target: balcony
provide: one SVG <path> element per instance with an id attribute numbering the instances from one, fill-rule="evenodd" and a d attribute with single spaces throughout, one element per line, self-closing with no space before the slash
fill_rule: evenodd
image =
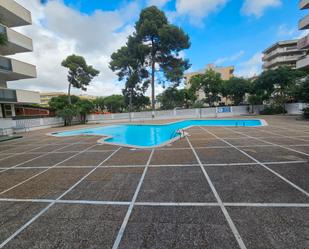
<path id="1" fill-rule="evenodd" d="M 269 53 L 265 53 L 263 57 L 263 61 L 266 61 L 278 56 L 286 54 L 294 54 L 301 53 L 301 50 L 296 47 L 298 46 L 288 47 L 278 48 L 274 50 Z"/>
<path id="2" fill-rule="evenodd" d="M 39 92 L 29 91 L 25 90 L 0 88 L 0 103 L 11 103 L 30 104 L 39 104 L 40 102 L 40 97 Z"/>
<path id="3" fill-rule="evenodd" d="M 10 55 L 18 53 L 26 52 L 30 52 L 34 50 L 33 49 L 32 39 L 29 38 L 15 31 L 0 24 L 0 33 L 4 35 L 7 39 L 7 44 L 4 46 L 0 46 L 0 54 L 3 55 Z"/>
<path id="4" fill-rule="evenodd" d="M 7 27 L 16 27 L 20 26 L 29 25 L 32 23 L 31 15 L 30 11 L 29 11 L 19 4 L 13 0 L 0 0 L 0 15 L 3 22 Z"/>
<path id="5" fill-rule="evenodd" d="M 299 3 L 299 9 L 301 10 L 308 9 L 309 7 L 309 0 L 300 0 Z"/>
<path id="6" fill-rule="evenodd" d="M 306 16 L 299 21 L 298 25 L 298 29 L 301 30 L 305 30 L 309 28 L 309 15 Z"/>
<path id="7" fill-rule="evenodd" d="M 0 81 L 11 81 L 15 80 L 26 79 L 35 78 L 36 76 L 36 67 L 33 65 L 26 63 L 13 59 L 4 57 L 0 57 Z"/>
<path id="8" fill-rule="evenodd" d="M 309 55 L 306 55 L 302 57 L 297 61 L 296 66 L 297 69 L 309 68 Z"/>

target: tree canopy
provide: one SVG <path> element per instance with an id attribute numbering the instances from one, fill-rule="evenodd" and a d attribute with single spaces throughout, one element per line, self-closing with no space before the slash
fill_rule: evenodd
<path id="1" fill-rule="evenodd" d="M 63 60 L 61 65 L 64 67 L 68 68 L 68 80 L 69 84 L 68 91 L 68 96 L 69 104 L 71 104 L 71 86 L 86 91 L 87 87 L 94 77 L 98 76 L 99 75 L 99 71 L 93 68 L 93 66 L 87 64 L 85 60 L 82 56 L 74 55 L 74 54 L 69 56 L 64 60 Z"/>
<path id="2" fill-rule="evenodd" d="M 119 81 L 125 80 L 125 87 L 123 90 L 125 104 L 129 106 L 129 111 L 135 110 L 140 110 L 143 106 L 148 105 L 149 98 L 144 96 L 145 92 L 149 85 L 148 75 L 148 71 L 144 68 L 145 58 L 145 52 L 147 48 L 142 44 L 138 43 L 136 37 L 129 36 L 126 46 L 121 47 L 117 52 L 113 53 L 111 57 L 110 68 L 117 73 Z"/>
<path id="3" fill-rule="evenodd" d="M 248 80 L 243 78 L 233 77 L 232 78 L 228 80 L 223 82 L 222 87 L 222 92 L 223 96 L 227 97 L 232 100 L 234 105 L 238 105 L 242 103 L 244 100 L 245 95 L 251 91 L 252 83 Z"/>
<path id="4" fill-rule="evenodd" d="M 189 89 L 193 92 L 196 92 L 201 90 L 204 92 L 205 96 L 204 102 L 208 104 L 210 106 L 214 106 L 217 101 L 218 103 L 221 99 L 220 94 L 222 91 L 222 86 L 223 82 L 220 74 L 211 69 L 208 69 L 204 74 L 200 74 L 193 76 L 190 80 L 191 89 Z"/>
<path id="5" fill-rule="evenodd" d="M 145 61 L 144 66 L 149 72 L 151 85 L 152 107 L 153 111 L 155 108 L 155 79 L 156 75 L 162 77 L 164 81 L 172 82 L 174 85 L 178 85 L 183 77 L 183 72 L 190 67 L 188 60 L 185 60 L 179 56 L 179 52 L 190 47 L 190 40 L 188 35 L 180 28 L 169 23 L 164 13 L 154 6 L 152 6 L 142 10 L 139 19 L 136 23 L 135 28 L 135 35 L 138 42 L 146 47 Z"/>
<path id="6" fill-rule="evenodd" d="M 112 95 L 105 98 L 104 99 L 104 104 L 107 110 L 112 113 L 122 112 L 123 111 L 125 107 L 124 98 L 122 95 Z"/>

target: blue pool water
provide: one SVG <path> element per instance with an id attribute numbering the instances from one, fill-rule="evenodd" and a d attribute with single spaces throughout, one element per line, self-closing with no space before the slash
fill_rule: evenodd
<path id="1" fill-rule="evenodd" d="M 261 120 L 187 120 L 173 123 L 158 125 L 136 125 L 130 124 L 106 126 L 102 127 L 93 128 L 78 130 L 74 130 L 56 133 L 51 134 L 57 136 L 89 135 L 109 136 L 104 141 L 108 143 L 120 144 L 125 146 L 140 147 L 152 147 L 159 146 L 168 142 L 168 141 L 180 136 L 180 134 L 176 131 L 183 129 L 194 126 L 224 126 L 229 127 L 242 126 L 251 127 L 258 126 L 262 126 L 263 124 Z"/>

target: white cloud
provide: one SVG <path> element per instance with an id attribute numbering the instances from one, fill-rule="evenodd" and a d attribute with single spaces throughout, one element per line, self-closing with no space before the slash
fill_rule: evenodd
<path id="1" fill-rule="evenodd" d="M 242 49 L 240 52 L 239 50 L 239 52 L 227 57 L 223 57 L 216 60 L 215 63 L 217 65 L 221 65 L 225 63 L 229 63 L 234 62 L 240 59 L 245 53 Z"/>
<path id="2" fill-rule="evenodd" d="M 262 69 L 262 53 L 256 53 L 248 60 L 237 65 L 235 73 L 235 75 L 243 77 L 252 77 L 260 74 Z"/>
<path id="3" fill-rule="evenodd" d="M 182 16 L 188 17 L 190 21 L 192 24 L 201 25 L 202 20 L 212 12 L 216 11 L 225 6 L 225 4 L 229 1 L 227 0 L 177 0 L 176 3 L 176 9 L 177 15 Z"/>
<path id="4" fill-rule="evenodd" d="M 151 6 L 154 5 L 160 7 L 162 7 L 166 5 L 170 0 L 148 0 L 147 3 L 147 5 Z"/>
<path id="5" fill-rule="evenodd" d="M 309 34 L 309 30 L 304 30 L 302 31 L 297 35 L 292 38 L 294 39 L 300 39 L 308 35 Z"/>
<path id="6" fill-rule="evenodd" d="M 242 13 L 246 15 L 253 15 L 257 17 L 261 17 L 266 9 L 272 7 L 277 7 L 281 5 L 282 4 L 281 0 L 245 0 L 243 5 L 242 8 Z"/>
<path id="7" fill-rule="evenodd" d="M 286 24 L 283 24 L 279 26 L 277 32 L 278 36 L 283 37 L 288 37 L 295 36 L 296 32 L 297 34 L 297 29 L 295 27 L 291 27 L 293 28 L 287 26 Z"/>
<path id="8" fill-rule="evenodd" d="M 134 2 L 121 9 L 113 11 L 105 11 L 97 10 L 91 15 L 86 15 L 64 5 L 62 0 L 49 1 L 46 5 L 41 5 L 39 0 L 19 0 L 17 1 L 32 12 L 33 25 L 24 27 L 18 28 L 19 31 L 33 39 L 34 47 L 34 52 L 28 53 L 18 54 L 12 57 L 37 65 L 38 79 L 24 80 L 9 83 L 9 87 L 27 89 L 39 91 L 66 91 L 67 85 L 67 70 L 61 66 L 61 61 L 69 55 L 73 53 L 84 56 L 87 62 L 102 72 L 91 84 L 88 88 L 87 94 L 100 95 L 108 95 L 116 93 L 121 93 L 122 86 L 117 83 L 117 77 L 109 68 L 110 55 L 120 47 L 125 44 L 127 36 L 133 32 L 133 19 L 139 14 L 139 6 Z"/>

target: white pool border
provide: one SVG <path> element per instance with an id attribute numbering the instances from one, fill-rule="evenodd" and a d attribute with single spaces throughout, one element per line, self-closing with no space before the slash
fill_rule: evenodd
<path id="1" fill-rule="evenodd" d="M 105 141 L 107 140 L 114 137 L 105 135 L 107 136 L 102 135 L 105 137 L 100 138 L 97 142 L 100 144 L 104 144 L 118 146 L 135 149 L 150 149 L 163 147 L 176 141 L 183 138 L 181 135 L 173 138 L 159 145 L 151 146 L 141 146 L 125 144 L 121 143 L 109 142 Z M 184 121 L 193 120 L 203 121 L 204 120 L 235 120 L 237 121 L 239 119 L 182 119 L 184 120 L 179 120 L 167 123 L 161 124 L 154 124 L 148 123 L 144 124 L 134 123 L 123 123 L 118 125 L 130 125 L 151 126 L 160 126 L 173 124 Z M 88 128 L 83 128 L 85 129 L 75 129 L 56 132 L 48 133 L 46 135 L 57 137 L 64 137 L 85 136 L 99 136 L 101 135 L 93 134 L 77 134 L 65 136 L 58 136 L 55 134 L 68 131 L 74 131 L 87 130 Z M 266 120 L 262 119 L 242 119 L 246 121 L 253 120 L 259 120 L 261 123 L 261 125 L 255 126 L 244 126 L 247 128 L 256 128 L 265 126 L 269 126 Z M 206 126 L 209 127 L 244 127 L 242 126 L 225 126 L 221 125 L 223 126 Z M 193 127 L 196 127 L 196 125 L 192 125 L 182 129 L 180 130 L 186 130 Z M 106 126 L 99 126 L 97 127 L 90 128 L 88 129 L 94 129 L 104 127 Z M 184 134 L 186 137 L 188 134 L 186 131 Z M 117 124 L 113 125 L 113 124 L 109 126 L 117 126 Z"/>

